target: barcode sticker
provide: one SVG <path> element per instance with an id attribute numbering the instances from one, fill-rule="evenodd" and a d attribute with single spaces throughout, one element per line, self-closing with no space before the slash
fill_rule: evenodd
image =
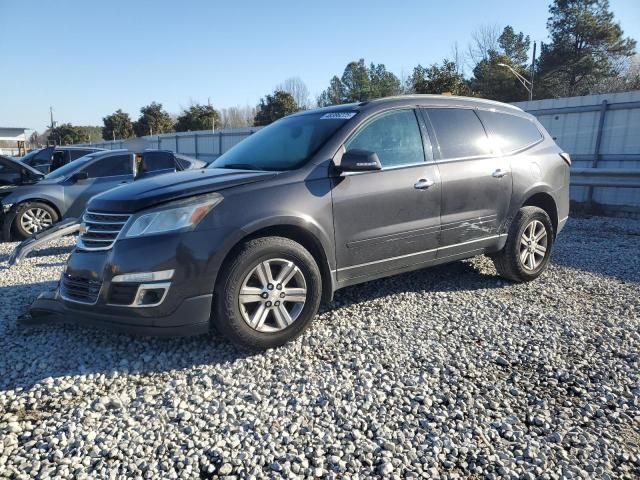
<path id="1" fill-rule="evenodd" d="M 355 116 L 358 112 L 330 112 L 332 113 L 327 113 L 320 117 L 320 119 L 341 119 L 346 120 L 350 119 Z"/>

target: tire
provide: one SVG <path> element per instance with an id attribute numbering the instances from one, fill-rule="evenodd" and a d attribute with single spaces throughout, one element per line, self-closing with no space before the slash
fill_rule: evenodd
<path id="1" fill-rule="evenodd" d="M 525 282 L 533 280 L 540 276 L 545 269 L 549 261 L 554 241 L 554 231 L 551 220 L 546 212 L 538 207 L 527 206 L 521 208 L 516 215 L 510 227 L 506 244 L 503 249 L 491 257 L 498 273 L 503 277 L 516 282 Z M 534 232 L 531 240 L 532 228 Z M 544 227 L 544 234 L 541 232 Z"/>
<path id="2" fill-rule="evenodd" d="M 309 325 L 318 311 L 322 290 L 322 280 L 318 266 L 312 255 L 301 245 L 289 239 L 280 237 L 263 237 L 247 241 L 235 251 L 221 269 L 214 293 L 214 307 L 212 325 L 224 336 L 243 349 L 257 351 L 279 346 L 299 336 Z"/>
<path id="3" fill-rule="evenodd" d="M 25 202 L 17 206 L 16 215 L 14 222 L 14 232 L 18 239 L 22 240 L 33 234 L 49 228 L 59 220 L 58 213 L 50 206 L 41 202 Z"/>

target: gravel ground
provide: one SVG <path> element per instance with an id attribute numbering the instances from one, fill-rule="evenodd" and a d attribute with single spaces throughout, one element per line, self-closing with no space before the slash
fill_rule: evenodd
<path id="1" fill-rule="evenodd" d="M 639 478 L 640 470 L 640 220 L 593 218 L 571 219 L 557 246 L 550 270 L 532 284 L 516 285 L 501 281 L 485 257 L 344 289 L 302 338 L 282 348 L 249 357 L 214 335 L 181 340 L 137 338 L 70 326 L 24 326 L 16 319 L 41 290 L 52 287 L 64 265 L 71 241 L 64 240 L 11 269 L 5 267 L 10 244 L 0 245 L 0 477 L 161 478 L 369 477 L 482 478 Z"/>

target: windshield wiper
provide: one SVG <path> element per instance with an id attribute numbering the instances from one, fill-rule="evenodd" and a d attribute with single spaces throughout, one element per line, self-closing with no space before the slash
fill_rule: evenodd
<path id="1" fill-rule="evenodd" d="M 231 164 L 226 164 L 219 168 L 237 169 L 248 170 L 259 170 L 256 166 L 251 164 L 245 163 L 229 163 Z"/>

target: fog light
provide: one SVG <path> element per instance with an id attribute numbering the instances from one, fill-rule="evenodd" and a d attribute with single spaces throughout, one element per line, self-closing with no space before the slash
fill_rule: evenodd
<path id="1" fill-rule="evenodd" d="M 132 306 L 137 307 L 152 307 L 160 305 L 164 300 L 168 292 L 171 283 L 155 283 L 153 284 L 141 284 L 138 289 L 134 303 Z"/>

